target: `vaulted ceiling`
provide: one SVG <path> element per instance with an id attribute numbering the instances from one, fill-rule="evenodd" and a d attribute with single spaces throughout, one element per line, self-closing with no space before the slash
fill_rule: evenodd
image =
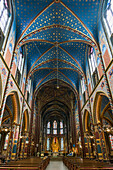
<path id="1" fill-rule="evenodd" d="M 59 79 L 73 87 L 73 88 L 78 90 L 79 78 L 85 74 L 86 68 L 86 62 L 85 58 L 88 50 L 88 45 L 93 46 L 98 51 L 98 32 L 97 28 L 98 18 L 98 13 L 100 6 L 100 0 L 23 0 L 15 0 L 16 12 L 17 27 L 16 40 L 17 38 L 16 50 L 18 51 L 19 48 L 25 44 L 27 52 L 28 70 L 28 75 L 32 76 L 34 81 L 34 89 L 38 88 L 42 85 L 50 80 L 55 79 Z"/>

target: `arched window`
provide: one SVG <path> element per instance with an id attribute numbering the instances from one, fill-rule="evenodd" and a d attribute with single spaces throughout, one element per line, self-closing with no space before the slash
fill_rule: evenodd
<path id="1" fill-rule="evenodd" d="M 47 150 L 51 149 L 50 148 L 50 141 L 48 137 L 47 139 Z"/>
<path id="2" fill-rule="evenodd" d="M 63 128 L 63 122 L 60 122 L 60 128 Z"/>
<path id="3" fill-rule="evenodd" d="M 95 53 L 93 47 L 89 47 L 89 51 L 88 58 L 89 68 L 91 80 L 92 82 L 92 86 L 95 87 L 95 85 L 96 85 L 98 81 L 98 77 L 97 66 L 95 57 Z"/>
<path id="4" fill-rule="evenodd" d="M 60 122 L 60 134 L 63 134 L 63 122 Z"/>
<path id="5" fill-rule="evenodd" d="M 86 101 L 85 90 L 86 90 L 85 81 L 83 77 L 81 80 L 81 89 L 83 97 L 83 103 L 87 102 Z"/>
<path id="6" fill-rule="evenodd" d="M 31 79 L 28 79 L 27 90 L 27 102 L 29 103 L 30 96 L 31 90 Z"/>
<path id="7" fill-rule="evenodd" d="M 50 122 L 48 122 L 47 127 L 48 128 L 50 128 Z"/>
<path id="8" fill-rule="evenodd" d="M 11 1 L 5 0 L 0 0 L 0 50 L 1 50 L 3 42 L 7 33 L 11 19 L 10 6 L 9 2 Z"/>
<path id="9" fill-rule="evenodd" d="M 64 141 L 62 137 L 61 140 L 61 150 L 64 150 Z"/>
<path id="10" fill-rule="evenodd" d="M 103 17 L 104 21 L 107 31 L 108 35 L 111 40 L 113 46 L 113 0 L 109 0 L 107 1 L 105 1 L 105 8 L 104 11 L 105 11 L 104 14 L 104 19 Z M 107 5 L 106 3 L 107 2 Z"/>
<path id="11" fill-rule="evenodd" d="M 24 46 L 23 48 L 20 48 L 19 52 L 18 50 L 18 58 L 17 67 L 16 76 L 16 80 L 19 86 L 20 84 L 23 72 L 23 68 L 25 59 L 24 50 Z"/>
<path id="12" fill-rule="evenodd" d="M 50 122 L 48 122 L 47 125 L 47 134 L 50 134 Z"/>
<path id="13" fill-rule="evenodd" d="M 86 87 L 85 86 L 85 81 L 83 77 L 81 80 L 81 82 L 82 94 L 85 92 Z"/>
<path id="14" fill-rule="evenodd" d="M 3 33 L 5 34 L 6 27 L 8 22 L 8 20 L 10 16 L 9 7 L 9 5 L 7 0 L 0 0 L 0 27 Z"/>
<path id="15" fill-rule="evenodd" d="M 53 134 L 57 134 L 57 124 L 56 120 L 54 120 L 53 125 Z"/>
<path id="16" fill-rule="evenodd" d="M 57 123 L 55 119 L 53 123 L 53 128 L 57 128 Z"/>

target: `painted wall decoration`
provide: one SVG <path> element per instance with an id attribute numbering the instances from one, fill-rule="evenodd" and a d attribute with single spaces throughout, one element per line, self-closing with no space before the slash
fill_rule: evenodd
<path id="1" fill-rule="evenodd" d="M 95 98 L 97 92 L 104 92 L 107 96 L 107 90 L 104 79 L 103 77 L 102 79 L 93 93 L 90 97 L 91 108 L 92 114 L 93 112 L 93 106 Z M 89 111 L 89 105 L 87 102 L 86 104 L 82 110 L 83 114 L 85 110 L 85 109 Z M 113 81 L 113 80 L 112 79 L 112 81 Z"/>
<path id="2" fill-rule="evenodd" d="M 11 63 L 11 62 L 13 54 L 14 47 L 15 41 L 16 36 L 15 38 L 16 34 L 16 31 L 15 33 L 16 28 L 16 24 L 13 20 L 13 22 L 10 33 L 9 35 L 7 44 L 6 49 L 4 55 L 5 61 L 7 64 L 9 68 Z"/>
<path id="3" fill-rule="evenodd" d="M 76 125 L 76 129 L 77 135 L 79 133 L 80 129 L 79 120 L 79 116 L 77 108 L 75 111 L 75 115 Z"/>
<path id="4" fill-rule="evenodd" d="M 112 98 L 113 96 L 113 63 L 108 70 L 107 73 L 108 80 L 111 92 L 112 94 Z"/>
<path id="5" fill-rule="evenodd" d="M 104 65 L 106 69 L 109 64 L 112 58 L 108 45 L 106 37 L 104 31 L 102 27 L 101 23 L 100 21 L 99 28 L 99 34 L 98 32 L 99 36 L 99 41 L 100 47 L 102 54 Z"/>
<path id="6" fill-rule="evenodd" d="M 6 97 L 11 91 L 14 91 L 18 93 L 20 104 L 20 113 L 22 109 L 22 100 L 23 98 L 19 90 L 18 89 L 18 88 L 15 83 L 12 77 L 10 76 L 8 85 Z"/>
<path id="7" fill-rule="evenodd" d="M 0 72 L 2 83 L 2 98 L 4 93 L 4 92 L 7 79 L 8 73 L 8 71 L 6 67 L 2 61 L 1 57 L 0 59 Z M 1 107 L 1 106 L 0 105 L 0 107 Z"/>

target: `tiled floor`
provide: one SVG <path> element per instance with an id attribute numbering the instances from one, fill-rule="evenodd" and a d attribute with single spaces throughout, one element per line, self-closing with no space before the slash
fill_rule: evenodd
<path id="1" fill-rule="evenodd" d="M 50 161 L 49 165 L 47 166 L 46 170 L 68 170 L 66 166 L 64 165 L 62 161 Z"/>

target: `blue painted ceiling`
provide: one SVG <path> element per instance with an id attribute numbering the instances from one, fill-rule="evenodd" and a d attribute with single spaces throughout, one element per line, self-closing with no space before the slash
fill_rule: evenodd
<path id="1" fill-rule="evenodd" d="M 17 52 L 21 46 L 25 45 L 27 50 L 27 54 L 28 68 L 27 70 L 29 75 L 32 75 L 34 82 L 34 89 L 39 87 L 46 82 L 52 79 L 56 79 L 57 78 L 69 84 L 74 88 L 78 90 L 79 78 L 85 74 L 86 64 L 86 57 L 89 44 L 90 45 L 97 49 L 98 40 L 97 35 L 98 12 L 100 8 L 100 0 L 23 0 L 15 0 L 16 13 L 17 25 L 17 35 L 16 39 L 17 41 L 16 48 Z"/>

